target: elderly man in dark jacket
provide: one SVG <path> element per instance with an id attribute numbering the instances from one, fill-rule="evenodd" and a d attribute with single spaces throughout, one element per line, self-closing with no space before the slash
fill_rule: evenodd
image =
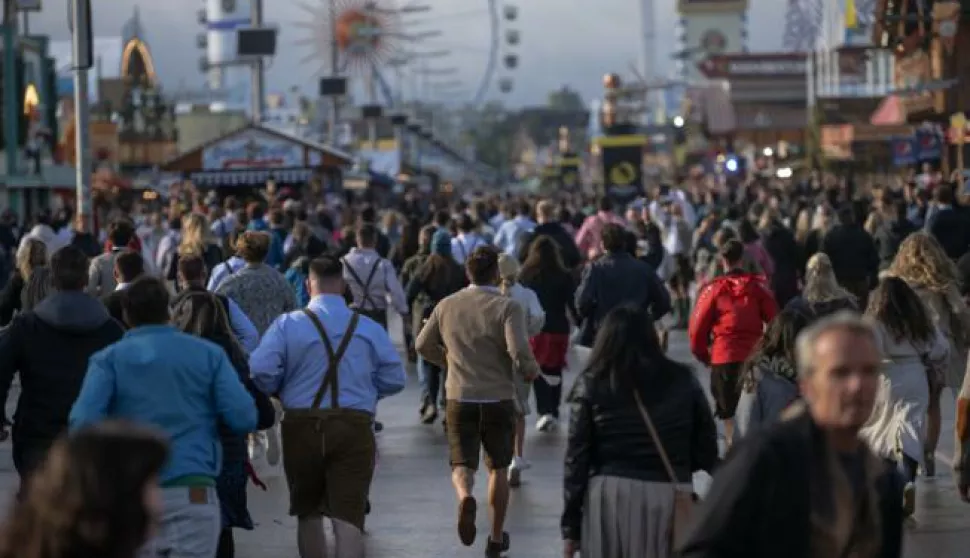
<path id="1" fill-rule="evenodd" d="M 872 411 L 880 381 L 881 356 L 872 326 L 856 314 L 845 312 L 820 320 L 801 333 L 797 341 L 796 358 L 804 402 L 786 411 L 780 422 L 743 440 L 716 473 L 710 492 L 694 514 L 693 523 L 679 549 L 681 558 L 795 558 L 834 557 L 899 558 L 901 554 L 903 509 L 916 494 L 908 487 L 904 492 L 903 481 L 895 466 L 874 455 L 857 435 Z"/>
<path id="2" fill-rule="evenodd" d="M 609 312 L 619 306 L 629 304 L 643 307 L 649 311 L 654 320 L 659 320 L 671 310 L 670 296 L 664 284 L 650 265 L 637 259 L 627 250 L 627 233 L 620 225 L 609 224 L 604 226 L 601 236 L 602 247 L 605 254 L 587 266 L 576 294 L 576 308 L 583 323 L 579 343 L 584 346 L 591 347 L 599 325 Z"/>
<path id="3" fill-rule="evenodd" d="M 23 483 L 46 456 L 48 450 L 58 436 L 67 431 L 69 413 L 78 395 L 87 371 L 90 356 L 120 339 L 124 333 L 121 325 L 111 317 L 102 303 L 84 292 L 88 282 L 88 258 L 77 248 L 69 246 L 58 250 L 51 259 L 52 281 L 55 291 L 32 310 L 16 317 L 7 330 L 0 334 L 0 402 L 6 402 L 14 373 L 19 372 L 22 390 L 14 419 L 13 434 L 13 461 Z"/>

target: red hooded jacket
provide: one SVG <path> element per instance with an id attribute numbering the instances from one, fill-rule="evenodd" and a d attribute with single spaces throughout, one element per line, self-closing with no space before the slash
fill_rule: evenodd
<path id="1" fill-rule="evenodd" d="M 771 321 L 778 312 L 778 307 L 762 276 L 735 271 L 711 281 L 700 289 L 695 308 L 690 320 L 689 335 L 691 352 L 701 362 L 707 365 L 716 365 L 745 362 L 763 333 L 765 324 Z"/>

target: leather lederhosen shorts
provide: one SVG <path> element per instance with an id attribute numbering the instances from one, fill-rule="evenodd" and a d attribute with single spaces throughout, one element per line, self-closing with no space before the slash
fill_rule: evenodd
<path id="1" fill-rule="evenodd" d="M 375 467 L 376 444 L 372 424 L 373 418 L 369 413 L 347 409 L 324 409 L 310 410 L 288 409 L 281 423 L 283 464 L 290 495 L 290 515 L 300 517 L 317 515 L 340 520 L 363 529 L 366 503 Z"/>

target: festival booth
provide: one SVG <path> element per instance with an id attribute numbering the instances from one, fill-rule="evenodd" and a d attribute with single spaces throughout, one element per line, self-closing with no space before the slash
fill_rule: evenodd
<path id="1" fill-rule="evenodd" d="M 270 180 L 280 187 L 290 187 L 297 190 L 309 182 L 318 183 L 325 192 L 338 193 L 344 170 L 352 164 L 353 158 L 345 152 L 254 124 L 250 124 L 188 151 L 161 165 L 159 170 L 170 180 L 173 175 L 192 182 L 198 189 L 219 191 L 225 195 L 232 193 L 238 195 L 239 190 L 263 188 Z"/>

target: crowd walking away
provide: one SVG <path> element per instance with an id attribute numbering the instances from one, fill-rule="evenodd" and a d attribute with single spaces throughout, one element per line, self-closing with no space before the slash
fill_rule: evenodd
<path id="1" fill-rule="evenodd" d="M 424 555 L 526 556 L 543 535 L 567 557 L 636 558 L 902 558 L 909 523 L 930 522 L 951 477 L 959 497 L 970 506 L 970 200 L 945 181 L 863 185 L 823 173 L 728 183 L 695 168 L 673 183 L 652 185 L 633 201 L 568 192 L 453 191 L 349 192 L 341 197 L 301 187 L 202 192 L 187 186 L 170 198 L 101 209 L 94 232 L 68 208 L 23 220 L 7 211 L 0 225 L 0 396 L 17 411 L 0 415 L 0 439 L 9 444 L 18 482 L 0 532 L 0 557 L 245 558 L 257 551 L 236 542 L 241 530 L 263 533 L 250 502 L 263 490 L 284 502 L 295 526 L 285 541 L 300 558 L 379 556 L 385 523 L 371 520 L 392 511 L 379 491 L 381 451 L 420 442 L 451 474 L 433 487 L 449 503 L 451 549 L 423 548 Z M 559 530 L 543 534 L 516 521 L 550 478 L 548 449 L 564 447 Z M 405 422 L 384 403 L 397 395 L 415 415 Z M 711 475 L 709 490 L 695 491 L 697 475 Z M 952 473 L 938 469 L 952 444 Z M 942 410 L 955 408 L 952 431 Z M 260 477 L 275 466 L 278 483 Z"/>

